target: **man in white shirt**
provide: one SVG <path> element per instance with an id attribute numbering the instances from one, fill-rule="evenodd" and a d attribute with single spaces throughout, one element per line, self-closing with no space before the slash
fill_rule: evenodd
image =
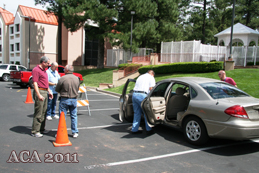
<path id="1" fill-rule="evenodd" d="M 133 103 L 134 117 L 131 131 L 133 135 L 134 134 L 140 133 L 142 131 L 138 131 L 140 125 L 141 117 L 141 116 L 143 113 L 141 106 L 141 102 L 145 99 L 147 95 L 152 89 L 155 85 L 155 81 L 154 76 L 155 74 L 153 70 L 149 70 L 148 72 L 138 77 L 133 91 L 132 101 Z M 147 120 L 145 114 L 144 116 L 145 120 L 145 124 L 147 133 L 148 133 L 152 130 L 150 126 L 147 124 Z"/>
<path id="2" fill-rule="evenodd" d="M 60 79 L 60 76 L 57 70 L 58 66 L 58 64 L 57 62 L 53 62 L 51 65 L 51 67 L 46 70 L 46 71 L 48 75 L 49 87 L 53 94 L 53 99 L 48 99 L 48 103 L 46 115 L 46 119 L 48 120 L 52 120 L 52 117 L 56 119 L 59 119 L 59 116 L 55 114 L 56 108 L 56 103 L 58 95 L 58 94 L 55 90 L 57 84 L 59 79 Z"/>

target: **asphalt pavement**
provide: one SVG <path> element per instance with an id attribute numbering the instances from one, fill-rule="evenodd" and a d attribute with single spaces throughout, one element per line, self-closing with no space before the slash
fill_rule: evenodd
<path id="1" fill-rule="evenodd" d="M 49 172 L 65 173 L 68 172 L 122 173 L 151 172 L 151 173 L 166 172 L 181 173 L 204 172 L 209 173 L 226 172 L 257 172 L 257 166 L 259 158 L 259 139 L 251 141 L 236 141 L 217 139 L 211 139 L 208 144 L 199 147 L 188 144 L 185 140 L 181 131 L 162 125 L 154 127 L 155 134 L 147 136 L 144 132 L 140 134 L 130 134 L 131 122 L 120 122 L 118 117 L 119 109 L 119 99 L 118 95 L 99 91 L 93 88 L 89 88 L 87 92 L 91 112 L 91 116 L 88 115 L 88 111 L 86 107 L 79 108 L 78 117 L 79 138 L 73 139 L 70 128 L 70 120 L 69 113 L 66 118 L 66 122 L 68 137 L 73 146 L 59 147 L 54 147 L 52 143 L 55 139 L 59 121 L 54 119 L 46 122 L 46 128 L 50 131 L 41 138 L 35 138 L 30 135 L 34 108 L 34 104 L 24 104 L 27 94 L 27 90 L 8 82 L 0 81 L 0 144 L 1 148 L 0 153 L 0 172 L 27 172 Z"/>

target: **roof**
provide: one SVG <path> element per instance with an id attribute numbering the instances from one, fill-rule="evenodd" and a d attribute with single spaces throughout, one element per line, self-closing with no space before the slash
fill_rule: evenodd
<path id="1" fill-rule="evenodd" d="M 14 15 L 10 12 L 0 7 L 0 14 L 1 14 L 6 25 L 8 25 L 13 24 L 14 20 Z"/>
<path id="2" fill-rule="evenodd" d="M 259 35 L 259 32 L 248 27 L 240 23 L 238 23 L 234 25 L 233 28 L 233 34 L 255 34 Z M 231 34 L 231 27 L 228 28 L 213 36 L 217 37 L 221 35 Z"/>
<path id="3" fill-rule="evenodd" d="M 31 17 L 31 21 L 37 22 L 40 23 L 55 25 L 58 25 L 58 20 L 57 16 L 53 13 L 51 13 L 47 11 L 30 7 L 19 5 L 18 9 L 19 8 L 20 8 L 22 15 L 26 16 Z M 30 20 L 26 18 L 25 18 L 25 20 Z"/>

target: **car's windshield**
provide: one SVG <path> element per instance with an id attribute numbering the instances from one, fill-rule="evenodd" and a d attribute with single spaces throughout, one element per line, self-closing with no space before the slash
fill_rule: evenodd
<path id="1" fill-rule="evenodd" d="M 245 97 L 250 96 L 241 90 L 235 87 L 234 86 L 219 82 L 219 83 L 214 82 L 212 83 L 206 83 L 200 84 L 209 94 L 213 99 L 227 98 L 236 97 Z"/>
<path id="2" fill-rule="evenodd" d="M 0 69 L 6 69 L 7 67 L 7 65 L 0 65 Z"/>

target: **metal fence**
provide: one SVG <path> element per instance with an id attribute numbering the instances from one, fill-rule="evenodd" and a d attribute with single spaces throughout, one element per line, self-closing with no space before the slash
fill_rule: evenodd
<path id="1" fill-rule="evenodd" d="M 118 67 L 119 64 L 126 63 L 129 61 L 133 60 L 132 59 L 130 56 L 130 51 L 126 51 L 123 49 L 108 49 L 107 52 L 107 61 L 106 66 L 114 67 Z M 139 48 L 139 52 L 137 53 L 132 52 L 132 57 L 140 57 L 144 56 L 149 55 L 153 52 L 153 50 L 148 48 Z"/>

